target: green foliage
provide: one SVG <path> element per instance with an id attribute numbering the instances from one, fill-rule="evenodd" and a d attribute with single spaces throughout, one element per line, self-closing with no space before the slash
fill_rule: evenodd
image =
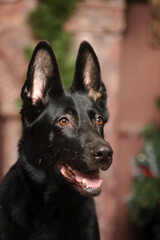
<path id="1" fill-rule="evenodd" d="M 25 48 L 25 56 L 27 61 L 29 62 L 33 51 L 34 50 L 34 46 L 32 45 L 31 45 Z"/>
<path id="2" fill-rule="evenodd" d="M 71 58 L 70 53 L 70 47 L 72 43 L 70 35 L 63 29 L 63 25 L 71 14 L 75 11 L 78 0 L 67 0 L 69 1 L 61 0 L 40 0 L 36 9 L 31 14 L 29 20 L 33 27 L 34 31 L 36 37 L 41 40 L 45 40 L 49 41 L 53 48 L 58 62 L 59 63 L 62 75 L 64 78 L 64 84 L 66 88 L 71 83 L 73 76 L 72 76 L 74 69 L 74 59 Z M 26 55 L 27 59 L 30 59 L 33 47 L 31 46 L 26 49 Z"/>
<path id="3" fill-rule="evenodd" d="M 159 211 L 160 187 L 160 181 L 156 179 L 151 179 L 144 176 L 139 179 L 136 180 L 133 185 L 133 195 L 131 199 L 128 203 L 128 209 L 130 210 L 131 214 L 131 219 L 135 222 L 138 227 L 141 227 L 148 226 L 154 223 L 157 218 L 158 218 L 160 213 Z"/>
<path id="4" fill-rule="evenodd" d="M 61 30 L 62 32 L 63 25 L 67 19 L 73 12 L 74 11 L 76 6 L 77 0 L 70 0 L 66 1 L 62 0 L 40 0 L 36 10 L 30 14 L 30 21 L 34 29 L 36 37 L 42 39 L 46 39 L 51 42 L 56 39 L 60 37 L 58 36 L 61 35 Z"/>
<path id="5" fill-rule="evenodd" d="M 153 147 L 154 154 L 157 160 L 156 159 L 157 165 L 159 168 L 160 170 L 160 130 L 153 125 L 148 125 L 150 126 L 147 126 L 144 130 L 142 135 L 144 138 L 147 144 L 147 142 L 148 142 L 152 144 L 152 149 Z"/>
<path id="6" fill-rule="evenodd" d="M 152 125 L 148 125 L 143 129 L 142 134 L 142 135 L 146 142 L 147 141 L 151 141 L 156 137 L 159 135 L 157 130 L 156 126 Z"/>
<path id="7" fill-rule="evenodd" d="M 153 239 L 160 240 L 160 129 L 153 125 L 149 125 L 143 130 L 142 135 L 145 140 L 144 146 L 141 152 L 135 157 L 135 161 L 137 165 L 137 168 L 140 174 L 133 183 L 132 189 L 132 193 L 130 199 L 127 204 L 132 220 L 138 227 L 142 227 L 151 230 L 153 235 Z"/>

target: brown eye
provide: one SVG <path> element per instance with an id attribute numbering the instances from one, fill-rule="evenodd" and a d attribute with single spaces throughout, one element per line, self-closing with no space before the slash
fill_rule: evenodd
<path id="1" fill-rule="evenodd" d="M 65 117 L 61 118 L 58 122 L 61 126 L 66 126 L 69 122 L 70 121 L 66 118 Z"/>
<path id="2" fill-rule="evenodd" d="M 103 118 L 99 116 L 98 118 L 97 116 L 96 122 L 97 126 L 101 126 L 99 127 L 103 126 L 104 120 L 103 122 Z"/>

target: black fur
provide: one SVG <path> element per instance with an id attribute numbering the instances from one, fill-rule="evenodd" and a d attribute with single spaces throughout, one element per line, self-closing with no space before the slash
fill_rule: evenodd
<path id="1" fill-rule="evenodd" d="M 28 68 L 27 79 L 22 89 L 21 95 L 23 102 L 23 106 L 21 111 L 23 128 L 22 135 L 19 144 L 19 157 L 17 162 L 10 170 L 1 183 L 0 192 L 0 240 L 93 240 L 99 240 L 99 234 L 97 221 L 93 199 L 92 197 L 100 193 L 100 181 L 98 177 L 98 173 L 100 169 L 105 170 L 109 167 L 112 161 L 112 150 L 109 144 L 103 139 L 103 125 L 108 119 L 108 112 L 106 106 L 106 92 L 105 87 L 101 80 L 99 63 L 94 51 L 88 42 L 82 42 L 78 54 L 73 84 L 66 92 L 64 91 L 57 63 L 51 47 L 46 41 L 41 41 L 36 47 L 34 51 Z M 76 178 L 82 174 L 87 180 L 87 186 Z M 74 171 L 74 173 L 68 170 L 68 164 Z M 97 177 L 98 184 L 94 181 Z"/>

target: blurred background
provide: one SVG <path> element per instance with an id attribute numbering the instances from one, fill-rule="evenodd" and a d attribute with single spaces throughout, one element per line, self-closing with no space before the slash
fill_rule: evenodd
<path id="1" fill-rule="evenodd" d="M 160 119 L 160 0 L 67 0 L 18 0 L 0 0 L 0 181 L 17 159 L 17 145 L 21 132 L 21 126 L 19 113 L 21 104 L 20 97 L 21 88 L 24 82 L 29 58 L 34 47 L 40 39 L 46 39 L 51 43 L 55 52 L 66 89 L 72 80 L 76 55 L 80 42 L 84 40 L 89 41 L 95 50 L 100 62 L 103 80 L 106 85 L 108 93 L 108 106 L 110 114 L 110 120 L 105 129 L 105 139 L 111 143 L 114 150 L 114 161 L 108 172 L 102 173 L 104 181 L 102 194 L 95 198 L 102 240 L 132 240 L 145 239 L 160 240 L 160 133 L 159 129 Z"/>

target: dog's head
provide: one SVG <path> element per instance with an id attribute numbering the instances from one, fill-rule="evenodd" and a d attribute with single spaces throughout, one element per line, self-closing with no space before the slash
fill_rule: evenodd
<path id="1" fill-rule="evenodd" d="M 104 141 L 103 128 L 108 119 L 108 112 L 106 106 L 106 100 L 107 96 L 105 87 L 101 79 L 100 67 L 95 52 L 88 42 L 82 42 L 80 46 L 77 58 L 73 83 L 71 87 L 65 92 L 62 85 L 61 78 L 55 56 L 50 45 L 45 41 L 41 41 L 37 46 L 34 51 L 28 68 L 27 79 L 22 89 L 21 95 L 23 102 L 22 112 L 23 130 L 23 135 L 22 139 L 23 145 L 23 149 L 26 161 L 26 167 L 32 177 L 38 181 L 42 181 L 48 179 L 57 179 L 58 184 L 62 183 L 72 187 L 77 191 L 84 195 L 90 196 L 99 195 L 102 181 L 99 176 L 99 169 L 106 170 L 111 165 L 112 159 L 112 150 L 108 142 Z"/>

